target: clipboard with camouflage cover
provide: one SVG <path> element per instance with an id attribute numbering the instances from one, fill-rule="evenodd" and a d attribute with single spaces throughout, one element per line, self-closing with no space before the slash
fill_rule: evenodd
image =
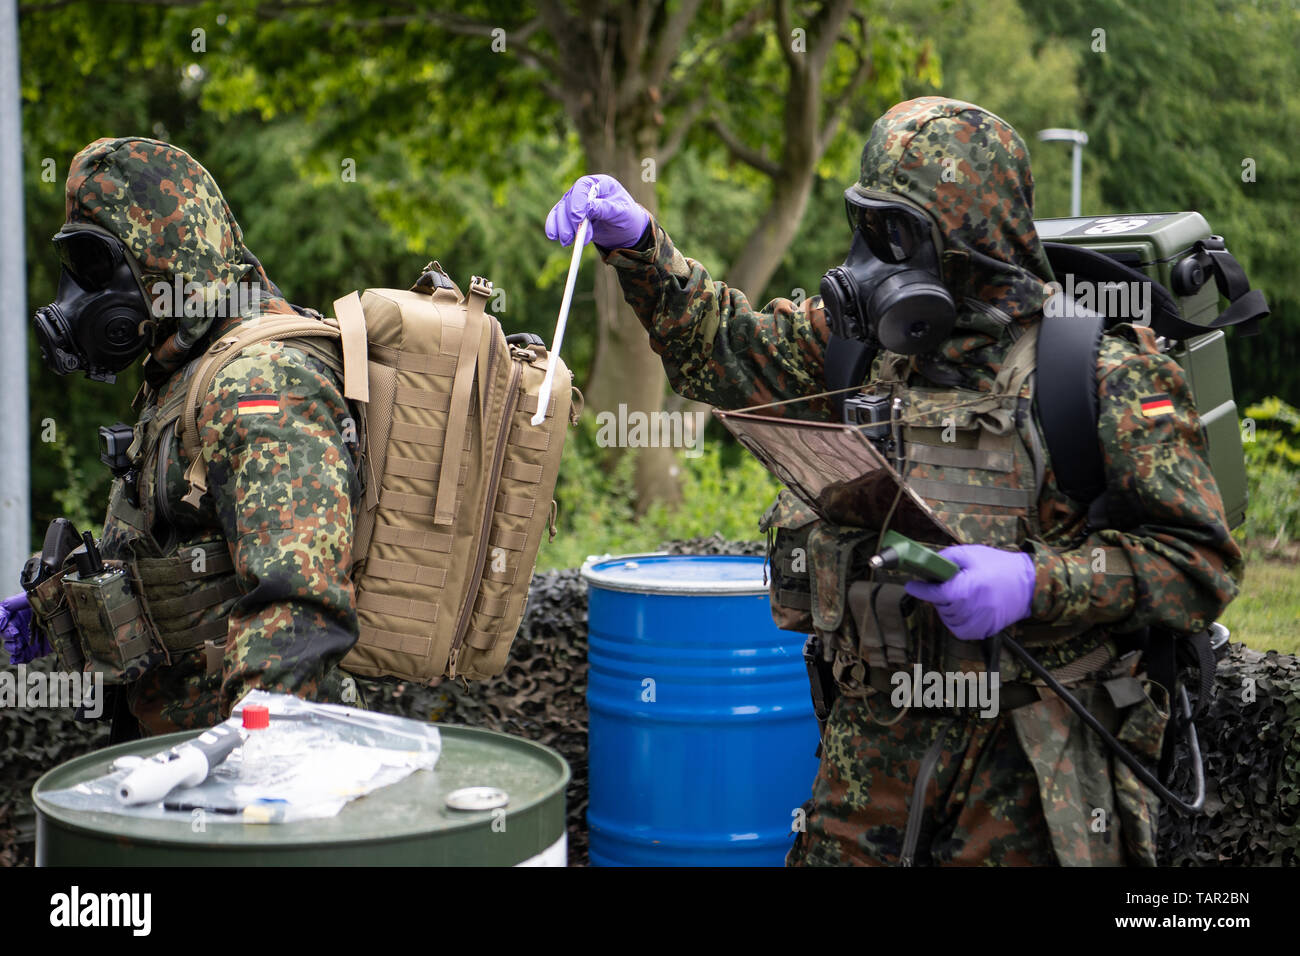
<path id="1" fill-rule="evenodd" d="M 924 544 L 942 546 L 957 543 L 958 539 L 919 495 L 915 493 L 858 426 L 772 417 L 749 410 L 726 411 L 714 409 L 714 413 L 726 429 L 780 481 L 820 517 L 834 524 L 880 530 L 886 527 Z"/>

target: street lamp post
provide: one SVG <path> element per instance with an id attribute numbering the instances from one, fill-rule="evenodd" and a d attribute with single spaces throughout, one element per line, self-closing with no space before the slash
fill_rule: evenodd
<path id="1" fill-rule="evenodd" d="M 0 455 L 0 597 L 17 590 L 18 575 L 29 552 L 30 509 L 27 358 L 23 180 L 21 124 L 21 97 L 19 77 L 18 7 L 15 0 L 0 0 L 0 222 L 4 225 L 0 237 L 0 406 L 4 411 L 4 448 Z"/>
<path id="2" fill-rule="evenodd" d="M 1088 134 L 1081 130 L 1062 128 L 1050 128 L 1039 131 L 1038 136 L 1039 141 L 1063 141 L 1073 143 L 1071 205 L 1071 217 L 1081 217 L 1082 149 L 1088 142 Z"/>

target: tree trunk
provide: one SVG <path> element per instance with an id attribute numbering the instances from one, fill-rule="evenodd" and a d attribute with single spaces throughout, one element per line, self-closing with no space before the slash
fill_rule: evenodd
<path id="1" fill-rule="evenodd" d="M 666 381 L 659 356 L 651 350 L 646 332 L 624 298 L 613 268 L 600 264 L 595 275 L 597 339 L 590 376 L 584 391 L 587 406 L 596 416 L 607 410 L 618 416 L 620 403 L 626 406 L 626 413 L 641 412 L 650 415 L 662 410 Z M 583 137 L 589 171 L 613 174 L 652 215 L 658 210 L 653 181 L 642 181 L 642 158 L 655 155 L 652 150 L 644 154 L 625 140 L 614 143 L 603 128 L 597 136 Z M 637 450 L 636 483 L 638 513 L 654 501 L 678 501 L 681 494 L 674 448 L 647 448 Z M 652 128 L 637 138 L 657 136 L 657 130 Z"/>
<path id="2" fill-rule="evenodd" d="M 766 301 L 764 291 L 797 233 L 810 196 L 814 180 L 814 169 L 810 166 L 803 175 L 783 179 L 775 184 L 771 203 L 749 236 L 741 252 L 727 271 L 726 280 L 729 285 L 743 291 L 756 309 Z M 780 290 L 778 294 L 791 297 L 793 290 Z M 815 290 L 805 290 L 807 296 L 815 295 Z"/>
<path id="3" fill-rule="evenodd" d="M 813 48 L 802 54 L 784 51 L 788 70 L 788 82 L 783 101 L 783 134 L 779 160 L 774 167 L 763 161 L 757 166 L 772 179 L 772 200 L 727 274 L 727 283 L 744 291 L 752 304 L 761 305 L 764 290 L 797 232 L 815 180 L 816 167 L 831 139 L 835 127 L 821 128 L 826 114 L 822 81 L 827 60 L 831 56 L 841 27 L 852 6 L 847 0 L 820 5 L 809 33 L 813 38 Z M 778 1 L 775 12 L 780 37 L 789 36 L 791 3 Z M 733 134 L 723 138 L 737 158 L 755 165 L 752 149 L 746 149 Z M 861 67 L 854 84 L 866 76 L 865 67 Z"/>

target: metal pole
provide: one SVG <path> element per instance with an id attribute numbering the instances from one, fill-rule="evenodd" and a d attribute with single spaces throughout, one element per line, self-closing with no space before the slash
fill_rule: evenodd
<path id="1" fill-rule="evenodd" d="M 1071 216 L 1077 218 L 1081 216 L 1082 158 L 1083 146 L 1088 143 L 1088 134 L 1081 130 L 1065 128 L 1051 128 L 1039 131 L 1037 139 L 1047 142 L 1068 142 L 1073 144 L 1071 200 Z"/>
<path id="2" fill-rule="evenodd" d="M 1083 143 L 1076 140 L 1073 146 L 1072 171 L 1071 216 L 1077 218 L 1081 216 L 1082 153 L 1083 149 Z"/>
<path id="3" fill-rule="evenodd" d="M 25 281 L 25 244 L 18 22 L 17 0 L 0 0 L 0 412 L 4 436 L 0 449 L 0 597 L 19 590 L 19 572 L 29 553 L 30 513 L 26 290 Z"/>

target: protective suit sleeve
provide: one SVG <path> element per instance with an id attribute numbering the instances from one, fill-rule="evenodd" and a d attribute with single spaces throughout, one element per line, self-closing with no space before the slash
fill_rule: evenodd
<path id="1" fill-rule="evenodd" d="M 724 408 L 736 408 L 811 395 L 825 390 L 823 366 L 829 331 L 819 295 L 798 301 L 778 297 L 756 312 L 742 291 L 713 280 L 701 264 L 682 255 L 659 223 L 652 218 L 649 228 L 654 236 L 644 249 L 609 250 L 604 259 L 615 268 L 625 297 L 650 336 L 651 346 L 661 358 L 673 389 L 681 395 Z M 824 418 L 829 406 L 823 399 L 772 411 L 810 419 Z"/>
<path id="2" fill-rule="evenodd" d="M 355 426 L 333 373 L 317 359 L 275 341 L 251 347 L 219 372 L 199 418 L 202 452 L 208 466 L 208 483 L 244 595 L 229 618 L 221 697 L 222 716 L 250 689 L 258 688 L 319 700 L 323 677 L 355 643 L 358 627 L 350 572 L 354 511 L 359 481 L 344 439 Z"/>
<path id="3" fill-rule="evenodd" d="M 1188 384 L 1179 366 L 1156 348 L 1153 333 L 1144 328 L 1125 326 L 1104 338 L 1099 359 L 1099 432 L 1108 486 L 1107 511 L 1112 527 L 1091 533 L 1079 547 L 1061 553 L 1039 543 L 1026 545 L 1035 558 L 1036 584 L 1031 617 L 1051 624 L 1120 622 L 1125 630 L 1158 623 L 1181 632 L 1206 628 L 1237 595 L 1244 567 L 1241 551 L 1229 533 L 1222 500 L 1207 458 L 1207 449 Z"/>

